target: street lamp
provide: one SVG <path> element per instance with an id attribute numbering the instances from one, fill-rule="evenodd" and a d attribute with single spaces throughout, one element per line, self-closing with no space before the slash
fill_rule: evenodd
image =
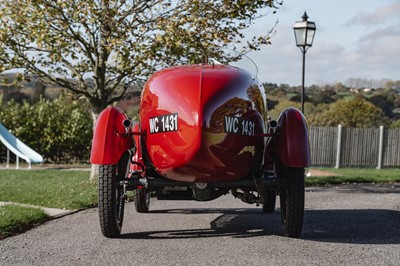
<path id="1" fill-rule="evenodd" d="M 313 42 L 314 36 L 316 31 L 316 27 L 314 22 L 308 21 L 308 17 L 306 12 L 305 11 L 302 17 L 303 21 L 296 21 L 294 27 L 293 26 L 296 42 L 297 47 L 299 47 L 302 52 L 303 56 L 302 82 L 301 105 L 301 110 L 304 114 L 304 91 L 305 85 L 304 87 L 305 75 L 305 55 L 309 47 L 311 47 Z"/>

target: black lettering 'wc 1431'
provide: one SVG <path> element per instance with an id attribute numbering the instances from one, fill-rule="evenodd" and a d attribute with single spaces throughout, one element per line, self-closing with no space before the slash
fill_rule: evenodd
<path id="1" fill-rule="evenodd" d="M 175 131 L 178 131 L 178 115 L 177 113 L 173 113 L 171 114 L 158 116 L 156 117 L 152 117 L 149 119 L 150 129 L 150 134 L 159 133 Z"/>

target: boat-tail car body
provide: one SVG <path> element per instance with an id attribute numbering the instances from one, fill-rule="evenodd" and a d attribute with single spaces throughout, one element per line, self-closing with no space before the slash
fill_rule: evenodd
<path id="1" fill-rule="evenodd" d="M 147 81 L 142 92 L 139 113 L 140 120 L 133 123 L 118 107 L 110 107 L 102 111 L 95 127 L 91 157 L 91 163 L 99 165 L 99 211 L 102 233 L 107 237 L 116 237 L 120 235 L 127 191 L 133 190 L 136 210 L 140 212 L 148 212 L 151 198 L 155 197 L 159 200 L 186 200 L 209 201 L 229 193 L 247 203 L 261 205 L 263 213 L 271 213 L 275 211 L 276 196 L 279 195 L 283 235 L 297 238 L 301 233 L 303 223 L 304 203 L 304 168 L 310 165 L 309 145 L 306 122 L 302 113 L 294 108 L 285 109 L 276 121 L 267 116 L 266 92 L 258 79 L 245 70 L 228 65 L 202 64 L 171 67 L 157 72 Z"/>

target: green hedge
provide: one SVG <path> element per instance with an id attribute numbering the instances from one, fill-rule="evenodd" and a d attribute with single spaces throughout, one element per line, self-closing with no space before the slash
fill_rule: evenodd
<path id="1" fill-rule="evenodd" d="M 91 144 L 93 125 L 91 116 L 85 102 L 76 100 L 72 100 L 64 95 L 54 100 L 49 100 L 41 98 L 38 102 L 32 105 L 26 102 L 19 104 L 12 100 L 4 104 L 0 94 L 0 122 L 13 134 L 23 142 L 39 153 L 44 157 L 46 162 L 55 163 L 89 162 L 89 157 Z M 4 145 L 0 145 L 0 162 L 6 161 L 6 149 Z M 10 157 L 15 158 L 15 156 Z"/>

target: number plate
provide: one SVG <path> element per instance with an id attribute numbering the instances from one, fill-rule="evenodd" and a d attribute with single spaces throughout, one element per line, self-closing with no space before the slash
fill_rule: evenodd
<path id="1" fill-rule="evenodd" d="M 149 118 L 150 130 L 150 134 L 169 132 L 178 131 L 178 114 L 176 113 L 172 113 L 174 114 L 163 115 Z"/>
<path id="2" fill-rule="evenodd" d="M 226 116 L 224 118 L 224 126 L 225 132 L 230 133 L 232 133 L 247 136 L 254 136 L 255 134 L 255 123 L 254 121 L 246 120 L 242 118 L 238 117 L 234 117 Z"/>

